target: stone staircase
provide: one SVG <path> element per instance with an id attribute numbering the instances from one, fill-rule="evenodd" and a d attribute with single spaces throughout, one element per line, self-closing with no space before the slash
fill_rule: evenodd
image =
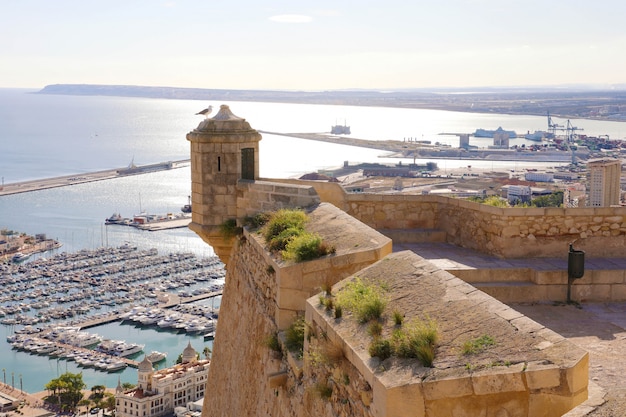
<path id="1" fill-rule="evenodd" d="M 429 242 L 446 243 L 446 232 L 438 229 L 380 229 L 379 232 L 392 239 L 394 243 L 427 243 Z"/>

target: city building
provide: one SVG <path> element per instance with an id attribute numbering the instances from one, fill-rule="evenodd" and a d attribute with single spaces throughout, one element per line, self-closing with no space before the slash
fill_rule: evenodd
<path id="1" fill-rule="evenodd" d="M 532 194 L 531 187 L 527 186 L 511 185 L 508 187 L 507 196 L 508 202 L 513 205 L 521 203 L 530 203 Z"/>
<path id="2" fill-rule="evenodd" d="M 21 401 L 17 398 L 16 398 L 4 393 L 0 393 L 0 412 L 6 413 L 7 412 L 17 409 Z"/>
<path id="3" fill-rule="evenodd" d="M 589 196 L 587 204 L 591 207 L 606 207 L 620 204 L 620 193 L 621 161 L 617 159 L 600 158 L 587 161 L 588 179 L 588 194 Z"/>
<path id="4" fill-rule="evenodd" d="M 539 172 L 526 172 L 525 175 L 525 181 L 542 182 L 553 182 L 555 177 L 553 173 Z"/>
<path id="5" fill-rule="evenodd" d="M 157 417 L 173 415 L 176 407 L 187 407 L 188 403 L 196 402 L 204 397 L 205 387 L 208 375 L 209 359 L 199 360 L 196 352 L 189 342 L 182 355 L 182 362 L 171 367 L 155 371 L 151 362 L 145 357 L 138 367 L 138 383 L 136 387 L 125 392 L 119 383 L 115 393 L 116 407 L 116 417 Z"/>

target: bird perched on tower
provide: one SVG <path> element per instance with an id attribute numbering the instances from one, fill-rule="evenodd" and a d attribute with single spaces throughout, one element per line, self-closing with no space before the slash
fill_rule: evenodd
<path id="1" fill-rule="evenodd" d="M 206 119 L 208 117 L 212 111 L 212 105 L 209 105 L 208 107 L 204 109 L 197 113 L 195 114 L 198 115 L 204 115 Z"/>

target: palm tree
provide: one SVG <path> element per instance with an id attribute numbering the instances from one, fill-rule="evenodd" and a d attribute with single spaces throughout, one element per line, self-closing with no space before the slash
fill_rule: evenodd
<path id="1" fill-rule="evenodd" d="M 84 406 L 85 408 L 85 414 L 88 412 L 91 402 L 89 399 L 86 399 L 84 398 L 80 400 L 78 404 L 79 407 Z"/>
<path id="2" fill-rule="evenodd" d="M 210 359 L 211 353 L 212 353 L 211 349 L 207 346 L 205 346 L 203 350 L 203 353 L 206 359 Z"/>

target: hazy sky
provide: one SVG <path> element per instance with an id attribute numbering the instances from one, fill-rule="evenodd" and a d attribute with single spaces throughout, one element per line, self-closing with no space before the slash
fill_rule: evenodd
<path id="1" fill-rule="evenodd" d="M 38 0 L 0 0 L 0 87 L 40 88 L 48 84 L 67 83 L 122 84 L 207 88 L 316 90 L 321 89 L 370 88 L 380 89 L 429 87 L 547 85 L 575 83 L 611 84 L 626 83 L 626 1 L 622 0 L 332 0 L 301 1 L 295 0 Z"/>

